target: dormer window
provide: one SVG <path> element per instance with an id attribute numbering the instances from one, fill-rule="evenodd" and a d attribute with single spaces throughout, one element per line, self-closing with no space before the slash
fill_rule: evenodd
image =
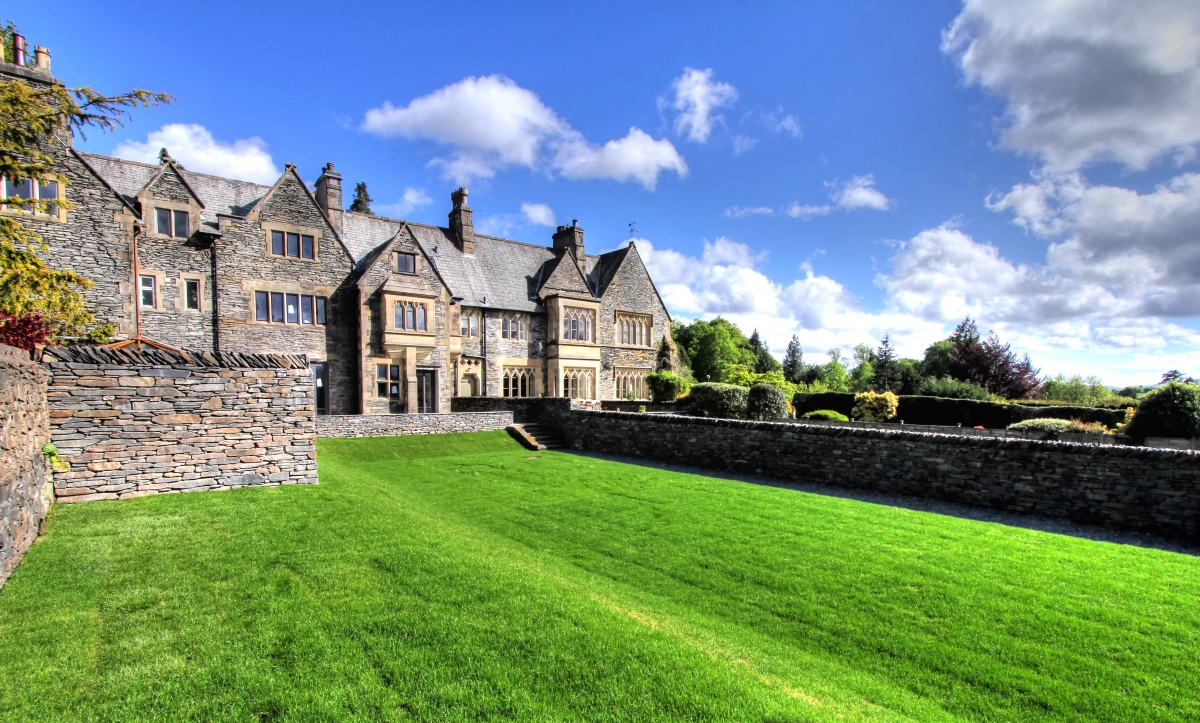
<path id="1" fill-rule="evenodd" d="M 190 234 L 190 224 L 189 213 L 185 211 L 162 208 L 156 208 L 156 230 L 158 235 L 177 238 L 188 238 Z"/>
<path id="2" fill-rule="evenodd" d="M 412 274 L 416 274 L 416 254 L 408 253 L 396 253 L 396 271 L 400 273 Z"/>

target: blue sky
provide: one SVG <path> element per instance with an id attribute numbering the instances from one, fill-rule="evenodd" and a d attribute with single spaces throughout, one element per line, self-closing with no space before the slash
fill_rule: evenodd
<path id="1" fill-rule="evenodd" d="M 1150 383 L 1169 367 L 1200 375 L 1200 176 L 1195 151 L 1200 138 L 1200 8 L 1182 0 L 1041 2 L 974 0 L 915 4 L 743 3 L 721 5 L 628 3 L 589 8 L 561 3 L 333 6 L 301 3 L 59 3 L 51 13 L 30 9 L 13 18 L 32 43 L 51 47 L 55 73 L 66 82 L 112 92 L 139 87 L 170 92 L 180 100 L 168 108 L 138 112 L 129 127 L 79 144 L 88 150 L 145 159 L 164 145 L 189 168 L 267 182 L 290 161 L 310 180 L 330 160 L 351 184 L 367 181 L 378 213 L 443 224 L 452 188 L 467 183 L 478 226 L 519 240 L 549 244 L 552 224 L 580 220 L 590 252 L 616 248 L 636 221 L 637 241 L 674 315 L 692 319 L 720 314 L 762 332 L 778 353 L 796 332 L 810 359 L 891 333 L 904 353 L 916 356 L 969 312 L 1049 372 L 1096 374 L 1111 384 Z"/>

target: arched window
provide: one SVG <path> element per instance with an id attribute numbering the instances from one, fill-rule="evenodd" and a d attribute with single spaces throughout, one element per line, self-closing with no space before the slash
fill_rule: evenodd
<path id="1" fill-rule="evenodd" d="M 470 317 L 470 337 L 479 337 L 478 315 L 473 313 Z"/>
<path id="2" fill-rule="evenodd" d="M 413 304 L 405 304 L 405 329 L 411 329 L 415 328 L 415 310 Z"/>
<path id="3" fill-rule="evenodd" d="M 416 329 L 422 331 L 427 330 L 426 315 L 426 308 L 424 304 L 416 306 Z"/>
<path id="4" fill-rule="evenodd" d="M 592 311 L 588 310 L 568 307 L 563 310 L 563 339 L 570 340 L 586 341 L 590 342 L 594 340 L 593 331 L 594 320 Z"/>
<path id="5" fill-rule="evenodd" d="M 396 302 L 394 306 L 394 328 L 399 329 L 405 328 L 404 323 L 404 310 L 405 304 L 402 302 Z"/>
<path id="6" fill-rule="evenodd" d="M 650 338 L 652 326 L 652 319 L 648 316 L 620 313 L 616 316 L 618 329 L 617 334 L 620 344 L 625 345 L 646 347 L 650 346 Z"/>

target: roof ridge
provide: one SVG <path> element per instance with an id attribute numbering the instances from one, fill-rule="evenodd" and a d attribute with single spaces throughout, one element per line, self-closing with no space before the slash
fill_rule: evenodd
<path id="1" fill-rule="evenodd" d="M 253 181 L 205 173 L 191 170 L 185 167 L 178 168 L 182 173 L 209 178 L 228 181 L 249 184 L 268 189 L 273 188 L 273 185 L 266 185 Z M 115 161 L 121 163 L 134 165 L 150 169 L 161 169 L 160 165 L 149 164 L 128 159 L 85 151 L 76 151 L 80 154 L 103 159 Z"/>

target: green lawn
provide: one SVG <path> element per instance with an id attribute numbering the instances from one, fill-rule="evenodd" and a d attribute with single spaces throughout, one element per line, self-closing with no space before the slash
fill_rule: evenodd
<path id="1" fill-rule="evenodd" d="M 0 720 L 392 721 L 397 720 L 1027 721 L 1032 720 L 1176 721 L 1200 719 L 1200 559 L 741 483 L 520 448 L 502 432 L 413 438 L 320 441 L 320 485 L 157 497 L 56 507 L 41 539 L 0 594 Z"/>

